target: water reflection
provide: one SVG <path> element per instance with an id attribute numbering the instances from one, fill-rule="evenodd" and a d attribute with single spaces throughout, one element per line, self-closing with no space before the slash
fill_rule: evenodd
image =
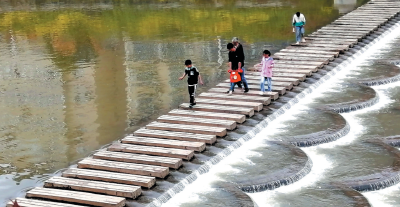
<path id="1" fill-rule="evenodd" d="M 226 77 L 226 43 L 234 36 L 238 36 L 245 47 L 246 59 L 250 65 L 259 61 L 260 51 L 265 48 L 275 51 L 287 45 L 293 38 L 290 27 L 290 18 L 295 11 L 299 10 L 306 14 L 308 19 L 307 31 L 310 32 L 334 20 L 339 14 L 332 1 L 309 0 L 300 2 L 293 0 L 254 0 L 242 1 L 220 0 L 168 1 L 141 1 L 137 0 L 121 1 L 49 1 L 45 0 L 29 1 L 0 1 L 0 165 L 1 185 L 11 190 L 0 196 L 0 204 L 23 189 L 33 186 L 39 176 L 66 167 L 105 144 L 109 143 L 142 126 L 186 100 L 187 94 L 185 82 L 176 80 L 182 73 L 184 60 L 190 58 L 201 71 L 207 85 L 199 89 L 199 93 Z"/>

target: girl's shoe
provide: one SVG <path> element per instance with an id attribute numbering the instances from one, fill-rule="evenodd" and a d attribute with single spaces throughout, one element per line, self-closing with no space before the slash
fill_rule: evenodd
<path id="1" fill-rule="evenodd" d="M 232 95 L 232 91 L 229 91 L 228 95 Z"/>
<path id="2" fill-rule="evenodd" d="M 306 42 L 305 38 L 302 38 L 302 42 Z"/>
<path id="3" fill-rule="evenodd" d="M 259 95 L 264 95 L 264 92 L 259 92 Z"/>

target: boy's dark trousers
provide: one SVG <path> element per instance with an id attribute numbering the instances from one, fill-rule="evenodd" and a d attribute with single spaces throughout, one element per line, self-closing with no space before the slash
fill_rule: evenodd
<path id="1" fill-rule="evenodd" d="M 193 84 L 195 85 L 188 85 L 188 90 L 190 98 L 190 103 L 191 105 L 195 103 L 195 93 L 197 88 L 197 84 Z"/>

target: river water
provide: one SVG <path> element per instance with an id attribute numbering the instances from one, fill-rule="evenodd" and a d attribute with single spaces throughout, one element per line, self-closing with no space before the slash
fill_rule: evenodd
<path id="1" fill-rule="evenodd" d="M 44 180 L 102 147 L 121 138 L 188 100 L 186 82 L 176 80 L 182 74 L 184 59 L 191 59 L 200 70 L 205 82 L 198 92 L 205 91 L 227 77 L 226 66 L 227 55 L 225 47 L 234 35 L 244 44 L 247 65 L 251 65 L 259 61 L 263 48 L 275 52 L 293 42 L 290 24 L 292 13 L 302 11 L 307 17 L 307 32 L 311 32 L 367 1 L 363 0 L 333 1 L 308 0 L 192 1 L 89 1 L 41 1 L 18 1 L 0 1 L 0 201 L 0 205 L 35 186 L 40 186 Z M 300 186 L 298 191 L 289 192 L 272 191 L 262 199 L 254 198 L 260 206 L 266 205 L 266 198 L 281 206 L 295 203 L 302 206 L 311 199 L 315 200 L 315 205 L 334 200 L 344 205 L 353 202 L 344 192 L 325 186 L 331 183 L 392 169 L 396 159 L 386 149 L 365 141 L 378 136 L 385 137 L 399 134 L 395 121 L 399 110 L 396 87 L 380 86 L 373 90 L 349 83 L 352 79 L 385 78 L 391 74 L 397 75 L 398 69 L 376 60 L 399 60 L 399 51 L 387 45 L 379 54 L 371 55 L 367 62 L 330 87 L 326 87 L 313 101 L 303 105 L 298 114 L 269 130 L 267 139 L 258 144 L 259 148 L 242 152 L 247 156 L 239 158 L 210 180 L 236 182 L 243 182 L 239 176 L 257 172 L 261 175 L 277 174 L 296 170 L 296 166 L 304 165 L 308 159 L 290 146 L 279 144 L 276 140 L 304 140 L 304 136 L 317 136 L 337 132 L 349 123 L 350 131 L 344 140 L 354 140 L 338 146 L 331 144 L 303 149 L 314 165 L 309 175 L 320 176 L 305 188 Z M 379 93 L 379 109 L 355 115 L 348 114 L 340 116 L 315 110 L 323 106 L 373 98 Z M 378 203 L 386 199 L 394 201 L 397 188 L 386 193 L 367 193 L 366 198 L 376 198 Z M 264 117 L 260 115 L 240 128 L 238 136 Z M 221 196 L 207 199 L 212 207 L 228 200 Z M 201 198 L 213 195 L 205 189 L 202 196 L 195 193 L 191 196 Z M 194 199 L 192 203 L 179 203 L 183 206 L 204 205 Z M 143 196 L 141 203 L 147 203 L 150 196 Z M 399 41 L 393 41 L 392 45 L 400 45 Z"/>
<path id="2" fill-rule="evenodd" d="M 165 206 L 218 206 L 222 203 L 226 206 L 245 206 L 237 204 L 246 201 L 246 196 L 238 196 L 220 183 L 233 183 L 248 187 L 244 190 L 254 190 L 258 185 L 262 186 L 271 181 L 280 179 L 301 170 L 307 170 L 299 175 L 301 179 L 285 186 L 278 185 L 246 194 L 259 206 L 400 206 L 398 195 L 400 191 L 399 177 L 399 149 L 385 144 L 381 140 L 398 138 L 400 134 L 398 126 L 400 97 L 400 83 L 398 79 L 400 72 L 399 52 L 400 36 L 400 28 L 397 24 L 397 28 L 363 53 L 357 56 L 337 74 L 333 75 L 310 94 L 307 95 L 277 119 L 270 123 L 256 136 L 212 168 L 209 172 L 185 188 L 186 190 L 174 196 Z M 331 140 L 327 143 L 318 143 L 313 146 L 303 146 L 304 140 L 315 141 L 326 138 L 338 132 L 337 140 Z M 348 113 L 333 114 L 330 110 L 349 111 L 348 106 L 357 106 Z M 338 133 L 348 125 L 349 129 L 346 133 Z M 287 142 L 296 143 L 300 148 L 285 144 Z M 376 85 L 371 87 L 359 84 L 360 82 Z M 306 166 L 311 159 L 312 167 Z M 352 190 L 357 188 L 361 193 Z"/>

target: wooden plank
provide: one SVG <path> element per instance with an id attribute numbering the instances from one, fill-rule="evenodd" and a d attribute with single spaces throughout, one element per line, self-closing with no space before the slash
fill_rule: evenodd
<path id="1" fill-rule="evenodd" d="M 152 155 L 169 157 L 182 159 L 189 160 L 194 156 L 194 154 L 193 150 L 189 150 L 170 148 L 147 146 L 128 144 L 123 144 L 117 143 L 112 145 L 107 149 L 108 151 L 119 152 L 133 153 L 140 154 Z"/>
<path id="2" fill-rule="evenodd" d="M 293 69 L 291 68 L 300 69 L 308 69 L 316 72 L 319 69 L 317 68 L 321 68 L 325 65 L 321 64 L 320 66 L 310 65 L 302 65 L 298 63 L 295 63 L 298 61 L 289 61 L 293 63 L 279 64 L 275 64 L 273 69 Z M 288 60 L 287 62 L 289 62 Z"/>
<path id="3" fill-rule="evenodd" d="M 194 125 L 203 126 L 220 127 L 225 128 L 229 130 L 232 130 L 236 128 L 236 123 L 235 121 L 223 120 L 210 119 L 198 118 L 179 116 L 163 115 L 164 116 L 160 116 L 157 120 L 158 122 L 169 123 L 177 124 Z M 202 104 L 204 103 L 200 100 L 196 99 L 197 104 Z"/>
<path id="4" fill-rule="evenodd" d="M 286 92 L 286 87 L 276 86 L 271 89 L 273 90 L 271 91 L 276 92 L 280 95 L 284 95 Z M 217 84 L 216 87 L 223 88 L 224 88 L 228 91 L 230 88 L 230 84 L 228 83 L 219 83 L 221 84 Z M 221 103 L 217 105 L 227 105 L 236 106 L 238 105 L 234 105 L 230 103 L 223 104 L 225 103 L 221 102 Z M 256 106 L 255 111 L 260 111 L 259 108 L 259 106 Z M 310 72 L 309 72 L 310 74 L 312 73 Z"/>
<path id="5" fill-rule="evenodd" d="M 291 68 L 285 69 L 277 68 L 273 68 L 273 74 L 277 73 L 275 72 L 288 73 L 301 74 L 305 74 L 307 76 L 311 76 L 313 72 L 317 72 L 319 70 L 311 69 L 299 69 Z M 259 71 L 262 69 L 258 67 L 255 67 L 256 70 L 253 70 L 249 71 L 248 75 L 256 75 L 260 76 L 260 72 L 258 72 Z M 253 72 L 256 71 L 257 71 L 257 72 Z"/>
<path id="6" fill-rule="evenodd" d="M 46 200 L 60 201 L 88 205 L 94 206 L 109 207 L 121 207 L 125 206 L 125 198 L 118 197 L 105 195 L 102 195 L 90 193 L 74 191 L 54 189 L 37 187 L 27 192 L 26 197 L 29 198 L 48 199 Z"/>
<path id="7" fill-rule="evenodd" d="M 143 128 L 140 129 L 134 132 L 134 135 L 137 136 L 153 137 L 167 139 L 191 141 L 203 142 L 207 144 L 212 144 L 216 142 L 216 136 L 214 135 L 209 135 L 190 133 L 179 132 L 175 132 L 160 130 L 151 130 Z"/>
<path id="8" fill-rule="evenodd" d="M 113 172 L 132 174 L 138 175 L 151 176 L 157 177 L 159 178 L 163 178 L 168 175 L 169 171 L 169 168 L 160 166 L 149 165 L 129 163 L 119 162 L 105 160 L 86 158 L 78 162 L 78 168 L 90 169 L 103 170 Z"/>
<path id="9" fill-rule="evenodd" d="M 286 88 L 286 90 L 291 90 L 293 87 L 293 83 L 289 82 L 283 82 L 275 81 L 275 79 L 272 83 L 273 88 L 275 86 L 282 86 Z M 247 83 L 250 85 L 254 85 L 258 86 L 258 89 L 260 89 L 260 81 L 254 80 L 247 80 Z M 267 83 L 265 83 L 263 84 L 267 85 Z"/>
<path id="10" fill-rule="evenodd" d="M 40 200 L 32 199 L 20 198 L 16 198 L 17 201 L 20 207 L 88 207 L 85 205 L 86 206 L 81 205 L 69 204 L 57 202 L 44 201 Z M 11 201 L 7 203 L 6 207 L 13 207 L 13 203 Z"/>
<path id="11" fill-rule="evenodd" d="M 132 144 L 150 146 L 181 149 L 193 150 L 194 151 L 201 152 L 205 150 L 205 143 L 201 142 L 193 142 L 177 140 L 161 139 L 157 138 L 153 138 L 136 136 L 127 136 L 120 141 L 123 143 L 128 144 Z M 229 121 L 234 123 L 236 127 L 236 122 L 232 121 Z"/>
<path id="12" fill-rule="evenodd" d="M 323 27 L 320 29 L 316 31 L 330 32 L 334 32 L 341 33 L 346 29 L 348 28 L 336 27 Z M 373 30 L 369 29 L 364 29 L 361 28 L 357 29 L 351 31 L 369 34 L 373 33 Z"/>
<path id="13" fill-rule="evenodd" d="M 287 52 L 278 52 L 274 54 L 275 57 L 282 58 L 290 58 L 296 60 L 296 58 L 299 58 L 299 60 L 307 60 L 307 58 L 310 58 L 322 60 L 328 60 L 323 63 L 328 63 L 333 60 L 335 56 L 331 54 L 331 55 L 318 54 L 316 53 L 312 54 L 308 53 L 290 52 L 289 51 Z M 305 59 L 300 59 L 303 58 Z"/>
<path id="14" fill-rule="evenodd" d="M 198 96 L 200 97 L 209 99 L 226 100 L 234 100 L 246 102 L 258 102 L 263 104 L 264 105 L 268 105 L 271 103 L 271 99 L 270 97 L 266 97 L 258 96 L 260 97 L 251 96 L 251 97 L 244 95 L 233 95 L 217 93 L 202 93 Z M 227 112 L 225 113 L 229 113 L 231 112 Z"/>
<path id="15" fill-rule="evenodd" d="M 118 184 L 106 182 L 95 181 L 76 179 L 72 178 L 60 177 L 53 177 L 44 182 L 44 187 L 49 188 L 58 188 L 62 189 L 71 190 L 81 191 L 95 193 L 110 195 L 135 199 L 137 197 L 141 194 L 141 189 L 139 186 L 135 186 L 122 184 Z"/>
<path id="16" fill-rule="evenodd" d="M 321 44 L 324 45 L 328 46 L 327 47 L 331 46 L 340 47 L 338 48 L 343 47 L 343 45 L 350 47 L 354 47 L 354 45 L 358 44 L 359 40 L 359 39 L 356 38 L 352 39 L 342 39 L 339 37 L 343 34 L 335 33 L 331 33 L 328 35 L 332 35 L 337 37 L 328 38 L 315 36 L 309 36 L 305 39 L 308 41 L 304 42 L 300 42 L 304 44 L 309 43 L 311 47 L 314 43 L 314 45 L 319 45 L 319 47 L 322 47 Z"/>
<path id="17" fill-rule="evenodd" d="M 349 49 L 350 45 L 342 45 L 324 44 L 318 44 L 311 42 L 310 43 L 302 44 L 292 44 L 292 46 L 301 47 L 312 47 L 329 48 L 333 49 L 335 48 L 340 50 L 341 51 L 346 51 Z M 305 37 L 306 40 L 311 41 L 316 39 L 317 38 L 319 39 L 324 38 L 328 40 L 330 40 L 330 38 L 334 38 L 335 37 L 334 35 L 330 36 L 331 35 L 326 35 L 320 36 L 322 35 L 315 36 L 311 35 L 307 37 Z"/>
<path id="18" fill-rule="evenodd" d="M 107 182 L 124 184 L 141 186 L 147 188 L 151 188 L 155 183 L 155 177 L 144 176 L 136 175 L 121 173 L 110 172 L 97 170 L 81 169 L 76 169 L 71 168 L 63 172 L 61 176 L 65 177 L 83 179 L 89 180 L 93 180 Z"/>
<path id="19" fill-rule="evenodd" d="M 304 81 L 306 78 L 306 74 L 292 73 L 288 73 L 274 72 L 272 78 L 278 77 L 287 78 L 295 78 L 299 80 L 300 81 Z M 246 79 L 260 80 L 260 76 L 256 76 L 246 75 Z M 251 71 L 260 71 L 255 69 Z"/>
<path id="20" fill-rule="evenodd" d="M 227 133 L 227 132 L 226 128 L 219 127 L 199 126 L 191 125 L 177 124 L 173 124 L 156 122 L 152 122 L 145 127 L 149 129 L 159 130 L 163 130 L 180 132 L 197 133 L 202 134 L 215 135 L 219 137 L 224 137 Z M 198 109 L 202 107 L 202 105 L 198 104 L 194 109 Z M 254 111 L 255 110 L 251 109 L 253 113 L 254 115 Z M 190 105 L 186 103 L 187 107 Z M 181 103 L 181 108 L 183 108 Z"/>
<path id="21" fill-rule="evenodd" d="M 287 82 L 292 83 L 292 84 L 297 86 L 298 85 L 300 84 L 300 80 L 296 78 L 292 78 L 280 77 L 272 77 L 272 79 L 275 83 L 276 81 L 279 82 Z"/>
<path id="22" fill-rule="evenodd" d="M 176 115 L 189 117 L 202 118 L 212 119 L 223 120 L 227 120 L 234 121 L 238 123 L 242 123 L 246 120 L 246 116 L 241 114 L 222 113 L 208 112 L 201 111 L 185 110 L 174 109 L 167 113 L 171 115 Z M 262 102 L 261 102 L 262 104 L 264 103 Z"/>
<path id="23" fill-rule="evenodd" d="M 272 86 L 276 86 L 285 87 L 287 91 L 288 90 L 291 90 L 293 87 L 293 83 L 289 82 L 283 82 L 277 81 L 273 81 L 272 84 Z M 259 81 L 253 80 L 247 80 L 248 85 L 249 84 L 251 83 L 253 84 L 257 84 L 260 88 L 260 79 Z M 230 80 L 228 79 L 223 82 L 230 84 Z M 220 87 L 221 84 L 225 84 L 223 83 L 221 83 L 216 86 L 219 87 Z M 249 102 L 252 102 L 250 99 Z M 267 105 L 269 104 L 265 104 L 263 105 Z M 266 82 L 265 85 L 267 84 Z M 240 101 L 239 99 L 238 101 Z"/>
<path id="24" fill-rule="evenodd" d="M 274 62 L 276 67 L 278 64 L 278 66 L 282 65 L 283 66 L 288 65 L 305 66 L 323 67 L 324 66 L 324 62 L 307 61 L 287 61 L 279 60 L 275 60 Z M 307 69 L 312 68 L 314 67 L 307 67 Z"/>
<path id="25" fill-rule="evenodd" d="M 277 100 L 275 99 L 279 98 L 279 94 L 276 92 L 264 92 L 264 95 L 259 95 L 259 91 L 250 91 L 246 93 L 246 96 L 250 96 L 249 99 L 252 96 L 262 96 L 269 97 L 273 100 Z M 212 88 L 208 91 L 214 93 L 225 93 L 226 95 L 226 89 L 220 88 Z M 243 93 L 235 91 L 233 94 L 243 94 Z M 250 75 L 249 77 L 251 77 Z"/>
<path id="26" fill-rule="evenodd" d="M 307 48 L 297 48 L 293 49 L 283 49 L 279 51 L 282 52 L 291 52 L 295 53 L 312 54 L 317 54 L 330 55 L 334 55 L 334 57 L 338 57 L 339 56 L 339 52 L 335 51 L 330 51 L 322 50 L 319 48 L 315 50 Z"/>
<path id="27" fill-rule="evenodd" d="M 328 25 L 322 28 L 342 28 L 346 30 L 352 30 L 353 28 L 362 29 L 367 29 L 373 31 L 375 31 L 379 29 L 379 26 L 375 25 L 376 26 L 372 26 L 358 25 L 358 26 L 342 24 L 332 24 Z"/>
<path id="28" fill-rule="evenodd" d="M 274 60 L 279 60 L 296 61 L 320 61 L 324 63 L 325 65 L 330 63 L 328 62 L 331 61 L 334 59 L 333 57 L 328 59 L 328 58 L 323 59 L 323 58 L 314 57 L 310 56 L 309 57 L 305 56 L 287 55 L 272 55 L 272 58 L 274 58 Z"/>
<path id="29" fill-rule="evenodd" d="M 319 47 L 315 46 L 291 46 L 293 45 L 289 46 L 285 49 L 296 50 L 300 50 L 307 51 L 305 50 L 312 51 L 322 51 L 320 52 L 327 51 L 331 51 L 341 53 L 345 50 L 338 48 Z"/>
<path id="30" fill-rule="evenodd" d="M 227 113 L 242 114 L 250 117 L 254 115 L 254 109 L 249 107 L 242 107 L 236 106 L 238 107 L 229 106 L 225 106 L 209 104 L 198 104 L 194 107 L 193 108 L 189 108 L 189 104 L 185 103 L 178 106 L 182 109 L 197 111 L 217 112 L 218 113 Z M 226 92 L 226 89 L 222 89 L 225 90 Z"/>
<path id="31" fill-rule="evenodd" d="M 119 152 L 105 151 L 101 151 L 96 153 L 92 156 L 96 159 L 100 159 L 116 161 L 132 163 L 144 164 L 161 166 L 170 168 L 177 169 L 182 165 L 182 159 L 178 158 L 174 158 L 161 156 L 152 156 L 140 154 L 128 153 Z"/>
<path id="32" fill-rule="evenodd" d="M 265 92 L 264 95 L 259 95 L 258 92 L 259 91 L 250 91 L 246 93 L 245 96 L 259 96 L 269 97 L 273 100 L 275 100 L 279 98 L 279 94 L 276 92 Z M 209 92 L 214 93 L 220 93 L 227 94 L 226 91 L 226 89 L 220 88 L 211 88 L 209 91 Z M 239 94 L 243 95 L 243 93 L 235 91 L 233 94 Z M 249 76 L 250 78 L 253 76 Z"/>
<path id="33" fill-rule="evenodd" d="M 249 102 L 233 101 L 223 100 L 211 99 L 201 98 L 197 98 L 196 101 L 198 103 L 207 104 L 211 104 L 227 106 L 236 106 L 245 107 L 249 107 L 253 108 L 256 111 L 260 111 L 263 109 L 263 105 L 262 103 L 254 102 Z M 229 85 L 225 84 L 226 87 L 229 87 Z M 225 85 L 222 83 L 221 83 L 221 84 Z M 285 89 L 286 91 L 286 88 Z"/>
<path id="34" fill-rule="evenodd" d="M 354 47 L 354 45 L 358 44 L 358 40 L 350 41 L 341 41 L 337 39 L 331 39 L 327 40 L 326 38 L 312 38 L 305 42 L 306 43 L 301 42 L 300 44 L 305 44 L 310 43 L 310 45 L 313 44 L 320 44 L 337 45 L 344 45 L 350 47 Z M 334 35 L 336 35 L 335 33 Z"/>

